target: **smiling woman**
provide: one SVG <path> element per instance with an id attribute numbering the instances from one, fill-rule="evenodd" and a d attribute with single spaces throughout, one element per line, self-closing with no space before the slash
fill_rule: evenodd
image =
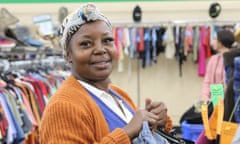
<path id="1" fill-rule="evenodd" d="M 81 80 L 89 81 L 104 80 L 109 76 L 112 71 L 113 67 L 113 62 L 116 58 L 116 49 L 114 43 L 114 39 L 113 39 L 111 30 L 105 22 L 101 21 L 95 21 L 81 27 L 71 39 L 68 47 L 72 50 L 67 53 L 66 57 L 68 62 L 72 63 L 72 69 L 74 76 Z"/>
<path id="2" fill-rule="evenodd" d="M 62 44 L 64 51 L 64 57 L 71 67 L 72 75 L 63 83 L 54 96 L 52 96 L 44 112 L 40 128 L 40 143 L 45 144 L 61 143 L 68 144 L 104 143 L 113 144 L 130 144 L 133 139 L 138 136 L 142 128 L 143 122 L 147 122 L 153 132 L 158 126 L 167 127 L 171 126 L 170 120 L 167 116 L 167 110 L 163 102 L 153 101 L 146 99 L 145 109 L 138 110 L 127 93 L 121 89 L 111 84 L 110 75 L 113 69 L 114 62 L 116 58 L 116 51 L 111 24 L 105 16 L 99 12 L 95 5 L 91 4 L 83 4 L 80 8 L 65 18 L 61 27 L 62 39 Z"/>

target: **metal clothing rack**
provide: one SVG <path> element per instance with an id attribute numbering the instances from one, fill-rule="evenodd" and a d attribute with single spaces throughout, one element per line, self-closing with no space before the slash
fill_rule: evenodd
<path id="1" fill-rule="evenodd" d="M 115 27 L 137 27 L 135 28 L 142 27 L 149 27 L 166 26 L 164 27 L 171 26 L 185 26 L 189 25 L 194 26 L 200 26 L 204 25 L 208 26 L 217 25 L 221 26 L 226 25 L 233 25 L 239 23 L 240 23 L 240 20 L 219 20 L 214 19 L 210 20 L 178 20 L 160 21 L 145 21 L 137 23 L 135 23 L 131 21 L 115 21 L 111 22 L 112 26 Z M 139 107 L 140 105 L 141 99 L 141 95 L 140 91 L 141 87 L 140 80 L 140 69 L 141 65 L 139 59 L 137 59 L 137 103 Z M 181 75 L 181 65 L 180 67 L 180 77 Z"/>
<path id="2" fill-rule="evenodd" d="M 0 62 L 0 70 L 3 71 L 15 70 L 22 69 L 26 69 L 31 68 L 35 66 L 46 66 L 50 67 L 59 66 L 64 66 L 65 64 L 65 60 L 63 58 L 55 56 L 51 57 L 50 57 L 43 59 L 27 60 L 12 61 L 10 62 L 7 60 L 0 60 L 1 64 Z"/>
<path id="3" fill-rule="evenodd" d="M 136 23 L 129 21 L 115 21 L 111 22 L 112 26 L 115 27 L 149 27 L 160 26 L 177 25 L 191 25 L 195 26 L 206 25 L 213 25 L 211 24 L 218 25 L 226 25 L 240 23 L 240 20 L 218 20 L 212 19 L 214 20 L 178 20 L 160 21 L 145 21 L 137 23 Z"/>

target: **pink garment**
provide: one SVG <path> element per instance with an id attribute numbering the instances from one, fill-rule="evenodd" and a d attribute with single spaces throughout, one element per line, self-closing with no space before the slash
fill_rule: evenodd
<path id="1" fill-rule="evenodd" d="M 115 40 L 115 44 L 117 52 L 117 60 L 119 58 L 120 52 L 120 42 L 118 34 L 118 28 L 114 28 L 113 31 L 115 32 L 113 32 Z"/>
<path id="2" fill-rule="evenodd" d="M 206 60 L 205 51 L 204 42 L 205 38 L 204 40 L 205 32 L 205 27 L 203 26 L 201 27 L 200 28 L 200 39 L 199 48 L 198 63 L 198 75 L 203 77 L 205 75 L 206 69 Z"/>
<path id="3" fill-rule="evenodd" d="M 203 100 L 207 100 L 211 99 L 210 94 L 210 85 L 213 84 L 224 84 L 225 80 L 225 71 L 223 61 L 223 56 L 220 52 L 219 54 L 213 55 L 209 60 L 207 67 L 206 75 L 205 75 L 203 83 L 202 88 L 200 99 Z"/>

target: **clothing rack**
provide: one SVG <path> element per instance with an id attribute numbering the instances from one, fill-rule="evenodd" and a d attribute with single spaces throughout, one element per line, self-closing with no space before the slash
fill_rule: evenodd
<path id="1" fill-rule="evenodd" d="M 55 56 L 51 56 L 53 57 L 50 57 L 43 59 L 28 60 L 12 61 L 10 62 L 6 60 L 0 60 L 1 61 L 0 66 L 0 70 L 2 71 L 15 70 L 22 69 L 26 69 L 31 68 L 35 66 L 46 66 L 50 67 L 59 66 L 65 66 L 65 60 L 63 58 Z"/>
<path id="2" fill-rule="evenodd" d="M 50 56 L 62 56 L 62 51 L 58 49 L 46 48 L 38 48 L 40 49 L 29 47 L 31 48 L 25 47 L 17 47 L 7 51 L 0 51 L 0 59 L 6 59 L 10 61 L 12 61 L 32 59 L 31 57 L 38 58 L 46 58 Z M 22 58 L 17 58 L 20 56 Z"/>
<path id="3" fill-rule="evenodd" d="M 63 81 L 68 75 L 68 71 L 55 67 L 58 64 L 64 64 L 64 59 L 59 57 L 49 57 L 45 59 L 26 60 L 16 61 L 0 60 L 0 66 L 4 71 L 1 72 L 1 88 L 0 96 L 1 120 L 0 118 L 1 127 L 0 136 L 1 134 L 0 143 L 16 143 L 35 144 L 39 143 L 38 136 L 39 132 L 37 128 L 39 126 L 44 109 L 49 99 L 56 91 Z"/>
<path id="4" fill-rule="evenodd" d="M 170 27 L 178 26 L 183 27 L 190 26 L 194 27 L 207 26 L 211 27 L 212 26 L 233 26 L 238 23 L 240 23 L 240 20 L 225 20 L 211 19 L 208 19 L 204 20 L 176 20 L 156 21 L 144 21 L 135 23 L 131 21 L 114 21 L 112 22 L 112 26 L 117 29 L 120 28 L 152 28 L 165 27 L 172 26 Z M 139 59 L 137 59 L 137 73 L 136 77 L 137 81 L 136 83 L 137 87 L 137 102 L 138 106 L 140 106 L 141 96 L 140 92 L 141 82 L 140 84 L 141 73 L 140 69 L 141 65 Z M 180 78 L 182 75 L 182 66 L 184 59 L 185 61 L 184 52 L 179 52 L 179 57 L 177 58 L 179 63 L 179 72 Z"/>
<path id="5" fill-rule="evenodd" d="M 114 21 L 111 23 L 113 27 L 118 27 L 122 26 L 127 27 L 147 27 L 162 26 L 166 26 L 171 25 L 175 26 L 182 25 L 192 25 L 196 26 L 205 25 L 213 25 L 211 24 L 218 25 L 226 25 L 240 23 L 240 20 L 216 20 L 212 19 L 214 20 L 178 20 L 160 21 L 145 21 L 136 23 L 129 21 Z"/>

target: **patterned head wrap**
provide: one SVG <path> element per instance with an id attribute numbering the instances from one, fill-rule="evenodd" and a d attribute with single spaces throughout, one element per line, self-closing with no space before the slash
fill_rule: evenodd
<path id="1" fill-rule="evenodd" d="M 60 35 L 62 35 L 62 39 L 61 42 L 63 49 L 63 55 L 66 56 L 68 49 L 68 45 L 72 37 L 79 29 L 83 24 L 99 20 L 105 21 L 104 22 L 110 27 L 108 28 L 112 29 L 111 25 L 109 21 L 98 9 L 94 4 L 90 3 L 88 3 L 81 5 L 79 8 L 72 13 L 70 14 L 64 19 L 62 24 L 60 28 Z"/>

